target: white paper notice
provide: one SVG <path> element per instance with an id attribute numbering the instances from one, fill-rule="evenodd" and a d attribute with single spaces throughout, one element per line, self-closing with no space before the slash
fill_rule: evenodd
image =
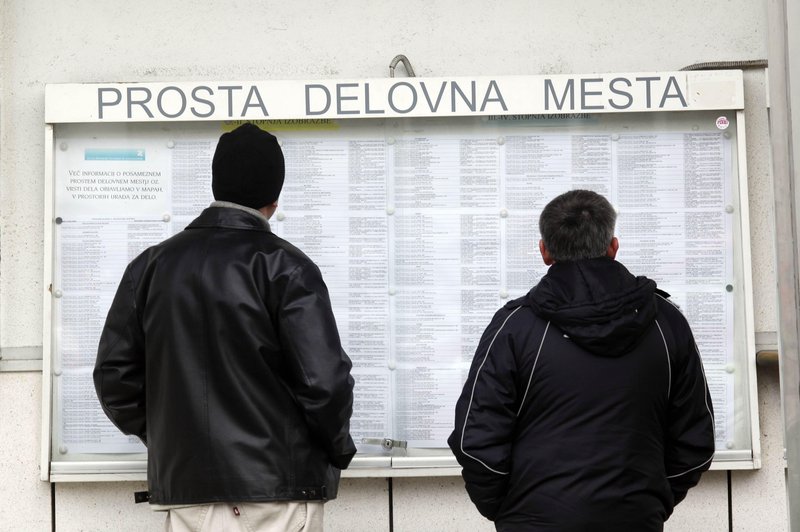
<path id="1" fill-rule="evenodd" d="M 546 271 L 538 250 L 538 218 L 546 202 L 568 189 L 589 188 L 606 195 L 618 210 L 619 260 L 635 274 L 651 276 L 680 306 L 692 326 L 705 365 L 717 417 L 717 446 L 730 447 L 735 427 L 733 360 L 733 217 L 726 207 L 732 203 L 732 140 L 715 129 L 618 128 L 589 122 L 570 127 L 544 127 L 532 119 L 511 123 L 466 119 L 459 121 L 352 121 L 324 129 L 292 128 L 276 131 L 285 154 L 287 174 L 277 213 L 270 221 L 273 232 L 300 248 L 319 265 L 327 285 L 343 344 L 354 363 L 355 405 L 351 428 L 354 439 L 383 438 L 406 440 L 411 447 L 442 448 L 452 428 L 453 409 L 481 335 L 496 310 L 509 300 L 525 295 Z M 57 137 L 55 192 L 55 309 L 58 421 L 56 446 L 62 454 L 141 452 L 141 444 L 115 431 L 98 406 L 90 378 L 105 314 L 126 264 L 145 248 L 181 230 L 211 202 L 211 164 L 219 130 L 164 131 L 154 128 L 134 134 L 122 128 L 98 137 L 76 126 Z M 362 446 L 363 452 L 380 452 L 373 446 Z"/>
<path id="2" fill-rule="evenodd" d="M 63 372 L 59 378 L 62 382 L 60 389 L 64 412 L 60 446 L 65 446 L 72 452 L 144 452 L 144 447 L 137 443 L 132 450 L 129 438 L 116 431 L 99 408 L 91 378 L 91 370 L 94 365 L 100 333 L 110 304 L 126 265 L 148 246 L 168 237 L 168 226 L 161 221 L 121 218 L 96 217 L 85 219 L 62 219 L 55 226 L 56 239 L 60 242 L 55 280 L 57 291 L 55 310 L 60 333 L 56 359 Z M 93 422 L 85 427 L 74 420 L 89 420 Z M 91 397 L 94 401 L 86 402 L 86 397 Z"/>
<path id="3" fill-rule="evenodd" d="M 634 273 L 654 278 L 682 309 L 690 324 L 705 365 L 715 410 L 717 446 L 722 449 L 732 440 L 734 428 L 733 401 L 734 382 L 732 374 L 726 370 L 733 362 L 733 294 L 727 289 L 733 278 L 732 231 L 732 215 L 725 210 L 730 198 L 730 158 L 731 142 L 720 132 L 708 133 L 658 133 L 621 135 L 615 143 L 616 177 L 615 201 L 620 211 L 617 228 L 621 244 L 618 259 Z"/>
<path id="4" fill-rule="evenodd" d="M 55 299 L 54 312 L 57 333 L 54 387 L 61 410 L 55 417 L 59 425 L 54 427 L 54 451 L 61 454 L 86 453 L 142 453 L 146 449 L 137 438 L 123 435 L 113 426 L 99 407 L 91 375 L 95 360 L 101 330 L 110 304 L 126 265 L 147 247 L 163 240 L 174 232 L 170 214 L 177 205 L 179 213 L 183 201 L 173 202 L 173 190 L 182 199 L 189 188 L 181 180 L 180 166 L 198 158 L 196 153 L 179 154 L 180 148 L 171 152 L 167 140 L 146 135 L 116 132 L 104 137 L 88 136 L 77 125 L 75 131 L 60 138 L 56 155 L 55 187 L 56 191 L 54 236 L 56 240 L 54 286 Z"/>

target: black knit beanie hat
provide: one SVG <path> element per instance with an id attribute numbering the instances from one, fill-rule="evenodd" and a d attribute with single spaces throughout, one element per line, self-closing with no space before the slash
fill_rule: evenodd
<path id="1" fill-rule="evenodd" d="M 215 200 L 227 201 L 255 209 L 259 209 L 275 202 L 278 198 L 284 182 L 285 170 L 283 153 L 275 136 L 250 123 L 245 123 L 234 130 L 221 136 L 217 145 L 212 164 L 212 189 Z"/>

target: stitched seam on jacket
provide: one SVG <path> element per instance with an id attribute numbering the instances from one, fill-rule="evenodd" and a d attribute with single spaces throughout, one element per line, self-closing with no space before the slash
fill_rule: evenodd
<path id="1" fill-rule="evenodd" d="M 550 321 L 548 321 L 544 330 L 531 372 L 526 389 L 519 407 L 517 414 L 519 416 L 523 408 L 532 382 L 532 378 L 541 352 L 546 335 L 549 329 Z"/>
<path id="2" fill-rule="evenodd" d="M 123 335 L 119 333 L 107 349 L 100 365 L 101 371 L 100 394 L 102 397 L 106 388 L 106 382 L 105 373 L 103 367 L 108 357 L 108 354 L 113 351 L 117 344 L 122 340 Z M 125 327 L 128 328 L 131 317 L 133 315 L 137 312 L 136 299 L 136 292 L 135 288 L 136 284 L 129 268 L 126 269 L 122 276 L 130 278 L 132 298 L 133 303 L 130 310 L 124 319 Z M 101 397 L 99 400 L 102 406 L 113 412 L 118 412 L 120 408 L 113 408 L 109 406 L 105 400 Z"/>
<path id="3" fill-rule="evenodd" d="M 711 456 L 706 460 L 700 464 L 681 473 L 667 476 L 668 479 L 676 478 L 691 472 L 704 466 L 713 460 L 714 454 L 713 450 Z M 714 441 L 716 441 L 715 424 L 714 416 L 708 405 L 708 393 L 704 393 L 704 397 L 706 409 L 709 413 L 711 420 L 712 433 Z M 696 356 L 701 359 L 700 367 L 703 378 L 705 390 L 708 390 L 708 387 L 705 372 L 701 357 L 696 342 L 694 344 Z"/>
<path id="4" fill-rule="evenodd" d="M 708 463 L 713 460 L 714 452 L 712 452 L 711 456 L 706 460 L 700 464 L 681 473 L 666 476 L 667 479 L 676 478 L 689 473 L 704 466 Z M 707 412 L 708 411 L 711 418 L 712 433 L 716 442 L 716 437 L 714 416 L 708 405 L 708 393 L 704 393 L 704 399 Z M 708 387 L 703 362 L 695 341 L 694 345 L 695 353 L 700 360 L 700 366 L 705 388 L 708 391 Z M 679 307 L 670 300 L 656 293 L 655 295 L 671 305 L 679 311 L 683 317 L 683 315 Z"/>
<path id="5" fill-rule="evenodd" d="M 670 400 L 671 390 L 671 363 L 669 355 L 669 351 L 665 336 L 661 327 L 657 319 L 656 318 L 655 322 L 658 328 L 665 346 L 666 355 L 668 371 L 668 378 L 667 399 Z"/>
<path id="6" fill-rule="evenodd" d="M 656 296 L 660 298 L 664 301 L 666 302 L 676 309 L 683 315 L 683 313 L 679 306 L 670 299 L 664 297 L 657 293 L 655 293 Z"/>
<path id="7" fill-rule="evenodd" d="M 301 360 L 295 356 L 295 360 L 300 370 L 303 380 L 303 384 L 308 385 L 310 384 L 310 380 L 304 367 Z M 304 270 L 305 266 L 304 264 L 299 264 L 289 273 L 288 278 L 287 286 L 300 272 Z M 293 354 L 299 352 L 291 335 L 286 335 L 287 340 L 290 344 Z M 285 320 L 282 315 L 279 319 L 282 327 Z"/>
<path id="8" fill-rule="evenodd" d="M 467 424 L 474 397 L 476 385 L 482 369 L 487 359 L 495 340 L 500 333 L 507 322 L 521 307 L 516 307 L 505 319 L 492 339 L 484 357 L 476 373 L 471 392 L 470 399 L 462 428 L 462 432 L 460 444 L 461 450 L 464 455 L 474 460 L 482 465 L 491 472 L 502 475 L 507 475 L 510 473 L 494 470 L 481 460 L 467 453 L 464 448 L 464 438 Z"/>

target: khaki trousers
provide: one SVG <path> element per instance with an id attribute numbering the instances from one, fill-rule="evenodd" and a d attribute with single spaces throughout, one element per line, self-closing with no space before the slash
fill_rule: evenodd
<path id="1" fill-rule="evenodd" d="M 169 510 L 165 524 L 165 532 L 323 532 L 323 511 L 324 507 L 322 502 L 266 502 L 264 503 L 224 503 L 195 506 Z"/>

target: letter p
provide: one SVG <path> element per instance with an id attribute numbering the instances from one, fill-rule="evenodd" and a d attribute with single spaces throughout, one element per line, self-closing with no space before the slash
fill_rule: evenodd
<path id="1" fill-rule="evenodd" d="M 117 105 L 121 103 L 122 95 L 120 90 L 113 88 L 98 88 L 98 119 L 104 119 L 103 112 L 104 107 Z M 104 97 L 104 93 L 112 93 L 117 96 L 112 101 L 107 101 Z"/>

